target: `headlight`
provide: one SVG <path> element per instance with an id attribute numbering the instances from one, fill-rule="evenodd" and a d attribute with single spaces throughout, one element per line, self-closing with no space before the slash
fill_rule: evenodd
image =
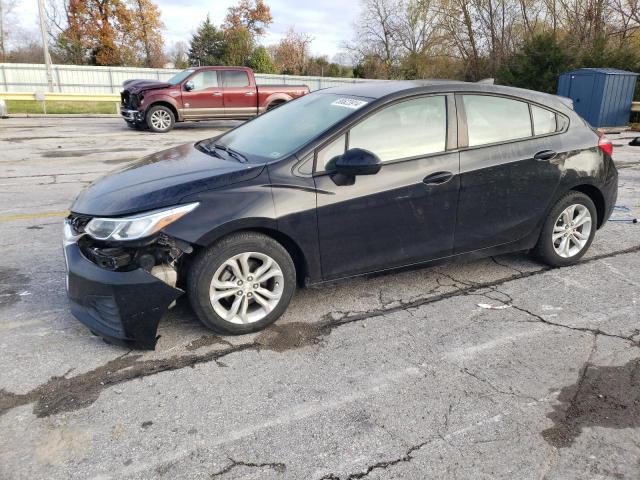
<path id="1" fill-rule="evenodd" d="M 167 209 L 154 211 L 129 217 L 115 218 L 94 218 L 85 226 L 85 232 L 96 240 L 116 240 L 120 241 L 129 240 L 134 240 L 150 236 L 195 209 L 199 204 L 198 202 Z"/>

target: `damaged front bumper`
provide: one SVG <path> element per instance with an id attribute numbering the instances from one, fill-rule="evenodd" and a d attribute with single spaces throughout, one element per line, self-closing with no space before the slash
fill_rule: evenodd
<path id="1" fill-rule="evenodd" d="M 121 107 L 120 112 L 121 116 L 128 122 L 136 123 L 140 123 L 144 121 L 144 114 L 137 110 Z"/>
<path id="2" fill-rule="evenodd" d="M 85 257 L 69 225 L 65 224 L 64 254 L 67 267 L 67 291 L 73 315 L 93 332 L 115 343 L 123 346 L 148 349 L 155 349 L 157 328 L 161 318 L 174 300 L 185 292 L 173 287 L 141 268 L 128 271 L 111 271 L 97 265 Z"/>

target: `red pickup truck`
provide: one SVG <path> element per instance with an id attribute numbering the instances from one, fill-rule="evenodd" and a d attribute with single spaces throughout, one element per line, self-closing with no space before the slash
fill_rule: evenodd
<path id="1" fill-rule="evenodd" d="M 136 128 L 148 127 L 151 131 L 162 133 L 171 130 L 176 122 L 216 119 L 248 119 L 288 101 L 308 93 L 310 89 L 305 85 L 256 85 L 252 69 L 241 67 L 198 67 L 184 70 L 165 82 L 146 80 L 129 80 L 124 82 L 121 94 L 121 114 L 129 127 Z"/>

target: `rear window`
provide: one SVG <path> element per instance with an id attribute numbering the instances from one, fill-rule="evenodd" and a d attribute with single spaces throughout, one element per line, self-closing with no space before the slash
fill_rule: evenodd
<path id="1" fill-rule="evenodd" d="M 556 115 L 555 113 L 543 108 L 531 105 L 531 111 L 534 129 L 534 135 L 542 135 L 555 132 L 558 130 L 557 126 Z"/>
<path id="2" fill-rule="evenodd" d="M 469 146 L 475 146 L 518 139 L 532 136 L 531 120 L 529 113 L 529 106 L 526 102 L 488 95 L 463 95 L 463 101 L 467 119 Z"/>
<path id="3" fill-rule="evenodd" d="M 224 87 L 242 87 L 249 86 L 249 79 L 247 73 L 243 71 L 236 71 L 231 70 L 227 71 L 222 71 L 223 83 Z"/>

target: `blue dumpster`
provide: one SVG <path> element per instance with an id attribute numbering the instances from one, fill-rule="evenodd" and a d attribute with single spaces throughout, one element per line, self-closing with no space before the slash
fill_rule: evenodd
<path id="1" fill-rule="evenodd" d="M 558 95 L 570 98 L 574 101 L 574 109 L 578 113 L 594 127 L 622 127 L 628 124 L 638 73 L 608 68 L 583 68 L 561 74 L 558 86 Z"/>

